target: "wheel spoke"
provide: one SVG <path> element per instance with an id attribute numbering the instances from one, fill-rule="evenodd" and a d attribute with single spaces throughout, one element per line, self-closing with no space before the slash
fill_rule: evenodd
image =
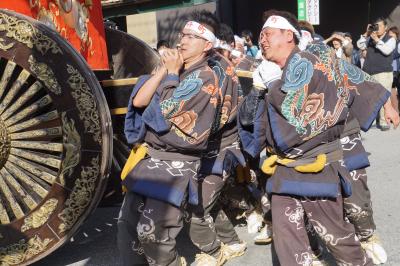
<path id="1" fill-rule="evenodd" d="M 4 93 L 5 89 L 8 84 L 10 80 L 16 65 L 14 62 L 10 61 L 8 61 L 4 71 L 2 77 L 0 81 L 0 99 Z"/>
<path id="2" fill-rule="evenodd" d="M 6 224 L 10 223 L 10 219 L 7 212 L 5 207 L 4 206 L 3 202 L 0 197 L 0 223 L 2 224 Z"/>
<path id="3" fill-rule="evenodd" d="M 30 210 L 33 210 L 38 204 L 24 189 L 10 173 L 4 168 L 3 167 L 0 171 L 0 172 L 10 186 L 15 190 L 17 194 L 22 200 L 25 204 Z"/>
<path id="4" fill-rule="evenodd" d="M 20 205 L 19 205 L 12 192 L 4 180 L 5 180 L 5 178 L 3 174 L 3 171 L 0 171 L 0 189 L 3 195 L 7 201 L 11 210 L 16 218 L 18 219 L 24 217 L 24 213 Z"/>
<path id="5" fill-rule="evenodd" d="M 16 110 L 18 109 L 30 99 L 40 90 L 42 89 L 42 86 L 40 82 L 38 81 L 37 81 L 29 87 L 26 92 L 13 103 L 9 108 L 5 110 L 3 114 L 1 114 L 2 119 L 5 120 L 15 113 Z"/>
<path id="6" fill-rule="evenodd" d="M 24 69 L 23 69 L 16 80 L 14 82 L 12 86 L 5 97 L 0 104 L 0 113 L 3 113 L 5 108 L 9 105 L 21 88 L 23 86 L 30 76 L 30 73 Z"/>
<path id="7" fill-rule="evenodd" d="M 36 152 L 29 152 L 21 149 L 15 148 L 11 148 L 9 153 L 15 156 L 20 157 L 36 162 L 49 166 L 54 168 L 59 169 L 61 165 L 61 160 L 57 158 L 48 154 Z"/>
<path id="8" fill-rule="evenodd" d="M 25 129 L 53 120 L 57 119 L 59 116 L 58 117 L 58 112 L 55 110 L 50 112 L 33 118 L 26 121 L 22 123 L 19 123 L 15 125 L 8 128 L 7 130 L 9 133 L 13 133 Z"/>
<path id="9" fill-rule="evenodd" d="M 57 173 L 50 169 L 41 165 L 19 158 L 16 157 L 10 154 L 9 158 L 9 162 L 12 162 L 15 166 L 16 167 L 26 170 L 40 179 L 50 184 L 52 184 L 56 181 L 56 177 Z"/>
<path id="10" fill-rule="evenodd" d="M 48 193 L 48 191 L 39 184 L 36 182 L 22 170 L 17 167 L 12 163 L 8 161 L 5 165 L 4 167 L 19 180 L 28 186 L 30 189 L 36 193 L 42 198 L 46 197 Z"/>
<path id="11" fill-rule="evenodd" d="M 54 152 L 62 152 L 63 150 L 63 145 L 60 143 L 53 143 L 42 141 L 11 141 L 11 147 L 16 148 L 30 149 L 37 150 L 42 150 Z"/>
<path id="12" fill-rule="evenodd" d="M 55 137 L 62 136 L 62 131 L 61 127 L 53 127 L 55 128 L 51 128 L 41 129 L 29 131 L 18 133 L 14 133 L 10 134 L 10 136 L 11 140 L 26 139 L 31 139 L 45 137 Z"/>
<path id="13" fill-rule="evenodd" d="M 48 105 L 52 102 L 51 97 L 48 95 L 45 96 L 26 108 L 21 111 L 17 114 L 16 115 L 9 118 L 4 121 L 6 126 L 10 126 L 13 125 L 26 117 L 30 115 L 36 111 Z"/>

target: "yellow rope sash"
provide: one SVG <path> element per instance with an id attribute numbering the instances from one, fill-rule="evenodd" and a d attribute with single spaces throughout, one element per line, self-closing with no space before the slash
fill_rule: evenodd
<path id="1" fill-rule="evenodd" d="M 327 161 L 327 157 L 326 154 L 318 154 L 314 162 L 307 164 L 295 166 L 294 169 L 299 172 L 304 173 L 315 173 L 320 172 L 324 168 Z M 263 172 L 269 175 L 275 174 L 274 173 L 278 164 L 285 166 L 290 163 L 297 161 L 293 159 L 283 158 L 278 157 L 278 155 L 274 154 L 264 160 L 263 164 L 261 168 Z"/>

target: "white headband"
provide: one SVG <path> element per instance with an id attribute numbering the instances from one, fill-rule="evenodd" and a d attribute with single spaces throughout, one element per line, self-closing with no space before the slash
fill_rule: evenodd
<path id="1" fill-rule="evenodd" d="M 290 30 L 295 34 L 298 39 L 302 38 L 301 37 L 300 33 L 295 29 L 293 25 L 289 23 L 289 21 L 285 18 L 280 16 L 274 15 L 269 17 L 263 26 L 263 29 L 267 27 L 275 28 L 280 29 Z"/>
<path id="2" fill-rule="evenodd" d="M 245 44 L 245 40 L 242 38 L 236 35 L 234 35 L 235 43 L 240 43 L 238 44 L 244 45 Z"/>
<path id="3" fill-rule="evenodd" d="M 184 29 L 187 29 L 192 31 L 200 35 L 200 36 L 208 41 L 210 41 L 214 46 L 216 42 L 216 38 L 214 34 L 204 26 L 197 22 L 193 21 L 188 21 L 184 27 Z"/>
<path id="4" fill-rule="evenodd" d="M 226 50 L 231 51 L 232 49 L 232 47 L 224 41 L 222 41 L 217 38 L 214 45 L 214 48 L 217 48 Z"/>
<path id="5" fill-rule="evenodd" d="M 306 49 L 308 45 L 312 43 L 313 41 L 313 39 L 311 33 L 305 30 L 301 30 L 301 38 L 300 38 L 298 46 L 302 51 Z"/>

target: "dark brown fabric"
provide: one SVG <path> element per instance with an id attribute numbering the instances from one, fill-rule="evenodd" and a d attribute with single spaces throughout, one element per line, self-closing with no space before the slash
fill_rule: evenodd
<path id="1" fill-rule="evenodd" d="M 328 199 L 316 198 L 312 199 L 273 194 L 272 199 L 273 231 L 274 244 L 281 266 L 307 265 L 311 265 L 313 255 L 308 236 L 306 230 L 314 230 L 322 240 L 338 263 L 342 263 L 345 265 L 373 265 L 371 260 L 367 257 L 361 247 L 359 240 L 356 239 L 353 226 L 344 220 L 342 198 Z M 309 223 L 313 228 L 306 228 L 304 220 L 306 216 Z"/>

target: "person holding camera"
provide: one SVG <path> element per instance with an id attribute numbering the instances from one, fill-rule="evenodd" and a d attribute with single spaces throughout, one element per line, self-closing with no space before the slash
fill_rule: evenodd
<path id="1" fill-rule="evenodd" d="M 366 31 L 357 42 L 358 49 L 366 49 L 367 53 L 363 67 L 363 70 L 372 76 L 377 81 L 383 85 L 390 92 L 393 79 L 393 75 L 392 62 L 393 58 L 392 54 L 396 46 L 396 40 L 387 34 L 387 22 L 382 18 L 378 18 L 373 25 L 369 24 Z M 377 118 L 377 127 L 383 131 L 391 129 L 383 117 L 383 110 L 380 110 L 379 116 Z"/>
<path id="2" fill-rule="evenodd" d="M 258 48 L 257 46 L 253 44 L 252 40 L 253 36 L 252 32 L 248 30 L 244 30 L 243 32 L 242 30 L 242 37 L 245 41 L 245 45 L 246 55 L 248 55 L 254 58 L 256 57 L 258 52 Z"/>
<path id="3" fill-rule="evenodd" d="M 396 42 L 396 48 L 393 53 L 393 64 L 392 62 L 393 70 L 393 76 L 392 93 L 391 100 L 393 105 L 395 109 L 399 112 L 400 108 L 399 107 L 399 98 L 400 94 L 398 92 L 400 89 L 400 32 L 397 26 L 392 26 L 392 27 L 388 29 L 388 34 L 394 38 L 395 38 Z"/>

